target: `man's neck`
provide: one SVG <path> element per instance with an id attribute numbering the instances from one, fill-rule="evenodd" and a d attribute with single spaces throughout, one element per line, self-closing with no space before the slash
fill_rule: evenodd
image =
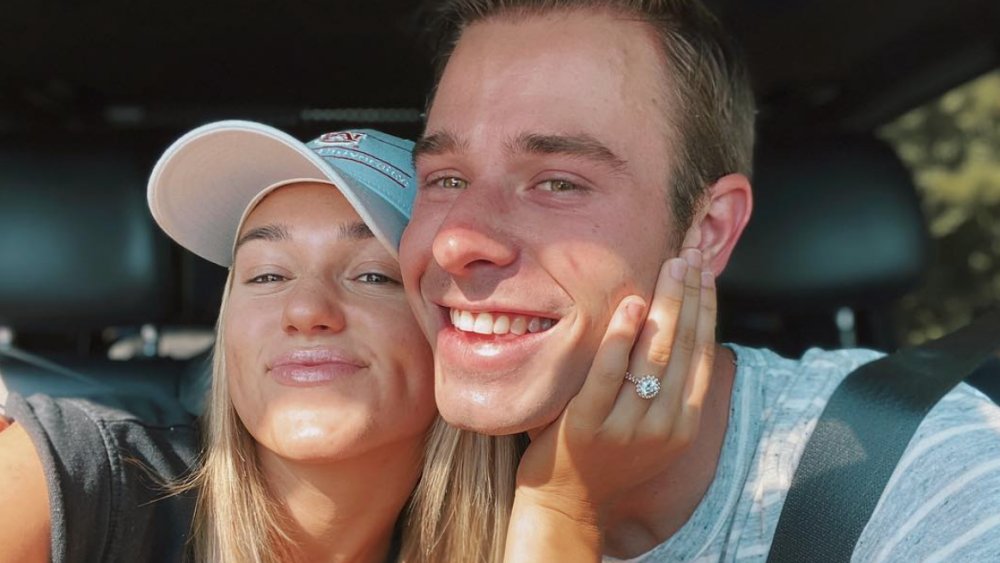
<path id="1" fill-rule="evenodd" d="M 686 453 L 653 478 L 624 493 L 603 515 L 605 553 L 614 557 L 629 558 L 645 553 L 672 536 L 688 521 L 707 492 L 714 478 L 719 461 L 728 423 L 735 370 L 733 351 L 718 345 L 712 379 L 707 393 L 698 437 Z"/>
<path id="2" fill-rule="evenodd" d="M 380 562 L 385 560 L 391 544 L 395 524 L 418 479 L 421 466 L 421 441 L 413 444 L 392 444 L 358 458 L 327 463 L 292 461 L 265 454 L 261 456 L 269 486 L 284 507 L 292 523 L 291 535 L 300 549 L 301 561 L 331 562 L 336 561 Z"/>

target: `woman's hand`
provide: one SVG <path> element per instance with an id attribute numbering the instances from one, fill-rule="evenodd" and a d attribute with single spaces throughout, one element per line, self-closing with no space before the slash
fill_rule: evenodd
<path id="1" fill-rule="evenodd" d="M 654 477 L 691 445 L 698 435 L 703 404 L 713 368 L 716 313 L 715 282 L 710 272 L 701 273 L 701 254 L 696 250 L 688 250 L 663 265 L 647 315 L 641 298 L 634 296 L 625 297 L 615 312 L 580 393 L 570 401 L 562 416 L 533 439 L 518 468 L 516 495 L 507 542 L 506 561 L 571 561 L 600 560 L 601 551 L 600 512 L 618 495 Z M 635 384 L 625 379 L 627 371 L 637 380 L 649 374 L 661 382 L 660 392 L 650 400 L 639 397 Z"/>

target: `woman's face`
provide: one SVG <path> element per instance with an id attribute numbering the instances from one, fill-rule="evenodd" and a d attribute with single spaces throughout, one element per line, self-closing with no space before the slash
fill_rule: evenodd
<path id="1" fill-rule="evenodd" d="M 305 182 L 282 187 L 265 197 L 246 219 L 238 236 L 233 272 L 233 283 L 223 321 L 229 393 L 240 418 L 261 447 L 285 459 L 323 461 L 351 458 L 388 445 L 421 441 L 435 414 L 431 352 L 405 300 L 397 260 L 378 242 L 339 191 L 330 185 Z"/>

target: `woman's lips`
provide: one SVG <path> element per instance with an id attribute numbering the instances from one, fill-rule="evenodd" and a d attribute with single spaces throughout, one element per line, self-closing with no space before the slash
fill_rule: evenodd
<path id="1" fill-rule="evenodd" d="M 340 378 L 352 375 L 363 369 L 365 365 L 355 358 L 339 350 L 327 348 L 311 348 L 294 350 L 279 356 L 272 361 L 268 373 L 278 384 L 303 387 L 322 385 Z"/>

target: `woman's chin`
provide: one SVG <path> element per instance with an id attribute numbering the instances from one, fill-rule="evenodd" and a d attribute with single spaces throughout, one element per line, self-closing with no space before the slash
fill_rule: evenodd
<path id="1" fill-rule="evenodd" d="M 362 456 L 371 449 L 371 440 L 367 439 L 363 433 L 346 431 L 342 429 L 314 428 L 302 428 L 291 434 L 284 435 L 275 443 L 260 442 L 260 446 L 270 451 L 277 456 L 287 461 L 307 463 L 335 463 Z"/>

